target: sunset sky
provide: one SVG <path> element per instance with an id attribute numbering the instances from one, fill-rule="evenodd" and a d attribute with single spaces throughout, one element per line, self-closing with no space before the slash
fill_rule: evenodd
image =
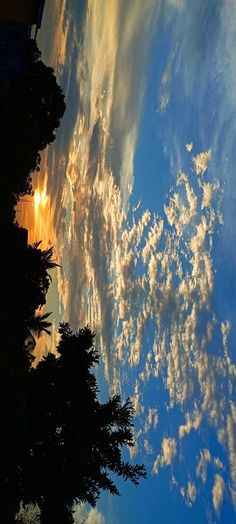
<path id="1" fill-rule="evenodd" d="M 61 266 L 54 275 L 46 309 L 53 312 L 53 334 L 47 345 L 55 348 L 57 323 L 67 319 L 75 329 L 88 323 L 97 334 L 96 340 L 102 356 L 102 365 L 98 372 L 101 396 L 119 390 L 124 398 L 131 397 L 135 408 L 135 450 L 131 453 L 135 462 L 145 462 L 148 478 L 137 488 L 120 483 L 121 497 L 102 496 L 96 509 L 78 508 L 77 513 L 81 518 L 88 515 L 88 524 L 172 523 L 191 524 L 232 523 L 236 521 L 236 370 L 235 351 L 236 257 L 235 240 L 236 186 L 235 182 L 236 148 L 236 58 L 235 49 L 236 27 L 236 5 L 234 0 L 210 0 L 206 2 L 186 0 L 54 0 L 47 2 L 38 41 L 43 60 L 54 68 L 65 95 L 67 108 L 55 142 L 42 157 L 41 172 L 34 179 L 35 195 L 19 205 L 18 219 L 30 229 L 30 241 L 43 239 L 43 246 L 54 245 L 56 257 Z M 40 353 L 46 348 L 41 342 Z"/>

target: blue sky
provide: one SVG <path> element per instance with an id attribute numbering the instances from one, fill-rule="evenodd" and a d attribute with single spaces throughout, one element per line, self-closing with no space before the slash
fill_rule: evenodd
<path id="1" fill-rule="evenodd" d="M 46 192 L 47 198 L 41 200 L 37 209 L 36 232 L 46 234 L 46 240 L 54 244 L 57 258 L 61 264 L 48 300 L 48 310 L 53 309 L 55 325 L 61 317 L 71 322 L 73 329 L 89 322 L 96 333 L 103 363 L 98 373 L 102 392 L 121 391 L 123 398 L 132 397 L 135 408 L 135 461 L 146 463 L 148 478 L 137 489 L 122 483 L 120 499 L 103 495 L 96 510 L 78 509 L 78 516 L 88 515 L 88 524 L 144 522 L 221 523 L 235 522 L 236 490 L 235 320 L 234 315 L 236 297 L 235 276 L 235 137 L 236 105 L 235 94 L 236 62 L 234 48 L 236 25 L 236 7 L 233 0 L 200 2 L 184 0 L 128 0 L 54 1 L 46 5 L 39 41 L 44 60 L 53 66 L 66 95 L 67 110 L 55 143 L 44 156 L 37 188 L 39 194 Z"/>

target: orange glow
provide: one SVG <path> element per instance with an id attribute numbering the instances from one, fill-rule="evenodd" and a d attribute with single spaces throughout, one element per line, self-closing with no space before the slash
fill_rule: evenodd
<path id="1" fill-rule="evenodd" d="M 48 176 L 46 172 L 43 178 L 39 177 L 35 181 L 33 189 L 34 193 L 33 197 L 29 197 L 21 199 L 16 209 L 16 216 L 18 223 L 22 226 L 27 228 L 29 232 L 28 238 L 30 243 L 42 240 L 42 246 L 45 247 L 55 243 L 55 233 L 53 227 L 53 218 L 54 208 L 47 189 Z"/>
<path id="2" fill-rule="evenodd" d="M 40 188 L 35 189 L 34 196 L 34 205 L 35 215 L 37 215 L 42 209 L 46 207 L 49 197 L 46 192 L 46 186 L 43 186 L 45 187 L 41 190 Z"/>
<path id="3" fill-rule="evenodd" d="M 37 186 L 34 190 L 34 206 L 33 210 L 34 218 L 34 228 L 33 226 L 34 241 L 42 240 L 42 244 L 47 247 L 51 242 L 54 235 L 52 229 L 52 212 L 51 200 L 49 195 L 47 191 L 47 182 L 48 178 L 46 174 L 43 181 L 38 182 Z"/>
<path id="4" fill-rule="evenodd" d="M 33 182 L 34 195 L 21 198 L 16 208 L 16 218 L 19 225 L 28 229 L 28 242 L 31 244 L 38 241 L 42 241 L 40 248 L 45 249 L 52 245 L 56 245 L 56 236 L 53 224 L 54 210 L 55 206 L 52 199 L 49 194 L 47 185 L 48 181 L 47 171 L 43 176 L 39 176 L 35 175 Z M 55 327 L 52 327 L 52 337 L 43 334 L 42 337 L 37 340 L 34 352 L 36 358 L 34 365 L 38 362 L 47 351 L 49 349 L 54 351 L 57 343 Z M 43 311 L 53 310 L 50 304 Z M 59 258 L 55 252 L 55 259 Z M 56 273 L 54 272 L 53 277 L 56 278 Z M 52 297 L 51 301 L 55 301 Z"/>
<path id="5" fill-rule="evenodd" d="M 41 197 L 40 193 L 38 189 L 36 189 L 34 196 L 34 208 L 36 213 L 37 213 L 41 198 Z"/>

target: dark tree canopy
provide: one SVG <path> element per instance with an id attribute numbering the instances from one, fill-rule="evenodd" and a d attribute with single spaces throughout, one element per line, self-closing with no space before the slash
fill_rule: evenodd
<path id="1" fill-rule="evenodd" d="M 0 287 L 1 330 L 0 347 L 0 409 L 1 417 L 0 450 L 0 522 L 4 524 L 11 524 L 15 521 L 14 517 L 18 510 L 22 495 L 23 484 L 22 475 L 27 476 L 27 461 L 32 442 L 31 396 L 33 392 L 32 384 L 31 367 L 33 357 L 31 352 L 35 343 L 34 337 L 39 335 L 42 330 L 49 331 L 50 324 L 47 313 L 40 313 L 35 311 L 36 307 L 45 301 L 46 291 L 50 282 L 50 271 L 55 264 L 52 248 L 42 249 L 39 243 L 32 246 L 27 244 L 27 231 L 22 228 L 18 228 L 16 224 L 5 224 L 2 233 L 3 254 L 0 260 L 0 265 L 2 277 Z"/>
<path id="2" fill-rule="evenodd" d="M 94 333 L 87 327 L 73 334 L 68 324 L 62 324 L 59 329 L 61 337 L 58 347 L 59 358 L 50 353 L 31 371 L 32 389 L 32 419 L 30 451 L 23 469 L 25 473 L 22 496 L 24 502 L 37 502 L 41 510 L 41 524 L 52 522 L 64 524 L 72 522 L 72 510 L 73 502 L 87 502 L 94 506 L 102 490 L 118 495 L 119 491 L 110 473 L 114 474 L 137 485 L 140 478 L 146 476 L 144 466 L 134 465 L 122 460 L 122 448 L 134 445 L 132 430 L 133 407 L 128 399 L 123 405 L 120 396 L 116 395 L 102 405 L 97 398 L 98 390 L 96 379 L 92 369 L 98 362 L 99 357 L 94 345 Z"/>
<path id="3" fill-rule="evenodd" d="M 41 54 L 34 39 L 28 41 L 28 68 L 29 74 L 16 74 L 12 79 L 11 85 L 17 92 L 26 113 L 29 118 L 36 137 L 38 142 L 38 150 L 41 151 L 49 144 L 54 141 L 56 135 L 55 133 L 58 128 L 65 109 L 64 95 L 61 88 L 58 84 L 53 69 L 42 62 L 41 58 Z"/>
<path id="4" fill-rule="evenodd" d="M 56 133 L 65 110 L 64 94 L 56 79 L 53 69 L 42 62 L 40 52 L 34 40 L 27 40 L 25 52 L 26 70 L 11 75 L 8 85 L 0 85 L 0 109 L 1 117 L 0 140 L 0 167 L 2 175 L 2 185 L 4 193 L 19 195 L 32 194 L 31 174 L 40 168 L 40 152 L 55 139 Z"/>
<path id="5" fill-rule="evenodd" d="M 0 166 L 2 177 L 2 192 L 8 199 L 12 193 L 16 195 L 32 194 L 32 186 L 31 175 L 33 171 L 39 170 L 40 158 L 38 143 L 38 139 L 32 127 L 31 121 L 22 104 L 17 92 L 10 87 L 4 87 L 0 86 L 0 109 L 1 117 L 0 140 Z"/>
<path id="6" fill-rule="evenodd" d="M 133 444 L 132 426 L 133 410 L 129 400 L 122 404 L 120 396 L 113 396 L 104 403 L 99 402 L 98 389 L 94 368 L 99 363 L 99 355 L 94 345 L 95 335 L 87 326 L 74 334 L 68 324 L 62 324 L 59 329 L 60 340 L 57 348 L 58 356 L 50 353 L 33 368 L 31 351 L 34 338 L 43 330 L 48 332 L 50 327 L 49 314 L 36 311 L 45 302 L 47 290 L 51 279 L 50 270 L 57 265 L 54 259 L 52 247 L 43 250 L 40 243 L 31 246 L 27 244 L 24 233 L 15 226 L 8 230 L 5 241 L 6 256 L 1 258 L 1 268 L 4 276 L 0 299 L 2 303 L 2 332 L 0 344 L 0 381 L 1 443 L 0 495 L 1 521 L 5 524 L 14 523 L 14 515 L 18 512 L 20 503 L 38 505 L 41 511 L 41 524 L 73 524 L 72 508 L 74 501 L 95 504 L 102 490 L 107 490 L 113 494 L 120 494 L 114 478 L 119 477 L 137 484 L 140 478 L 146 476 L 143 465 L 134 465 L 122 459 L 122 451 Z"/>

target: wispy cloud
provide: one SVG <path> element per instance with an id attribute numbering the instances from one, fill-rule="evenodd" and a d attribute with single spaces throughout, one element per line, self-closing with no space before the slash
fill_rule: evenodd
<path id="1" fill-rule="evenodd" d="M 196 487 L 194 483 L 192 482 L 188 482 L 187 487 L 187 494 L 189 502 L 191 505 L 195 502 L 196 496 Z"/>
<path id="2" fill-rule="evenodd" d="M 211 455 L 209 449 L 205 448 L 204 449 L 200 451 L 200 455 L 199 460 L 196 471 L 196 475 L 201 478 L 202 482 L 205 483 L 207 478 L 207 465 L 210 464 L 211 460 Z"/>
<path id="3" fill-rule="evenodd" d="M 158 416 L 157 409 L 155 408 L 149 408 L 148 411 L 148 415 L 145 421 L 144 428 L 144 433 L 148 433 L 151 428 L 155 430 L 157 428 L 158 422 Z"/>
<path id="4" fill-rule="evenodd" d="M 182 438 L 189 433 L 192 429 L 197 430 L 198 430 L 202 420 L 202 414 L 196 408 L 192 414 L 188 413 L 185 414 L 186 423 L 184 425 L 180 425 L 179 428 L 179 437 Z"/>
<path id="5" fill-rule="evenodd" d="M 150 443 L 147 439 L 144 439 L 144 448 L 148 455 L 149 453 L 149 455 L 153 454 L 153 449 Z"/>
<path id="6" fill-rule="evenodd" d="M 176 455 L 177 451 L 177 446 L 176 441 L 175 439 L 170 437 L 170 438 L 167 437 L 163 439 L 162 444 L 162 450 L 161 452 L 156 458 L 153 465 L 153 473 L 158 474 L 159 469 L 164 467 L 166 466 L 170 466 L 174 459 Z"/>
<path id="7" fill-rule="evenodd" d="M 194 482 L 188 481 L 187 486 L 185 489 L 183 486 L 180 488 L 180 493 L 181 495 L 185 500 L 186 505 L 190 507 L 192 506 L 196 499 L 197 493 L 196 484 L 195 486 Z"/>
<path id="8" fill-rule="evenodd" d="M 236 508 L 236 407 L 231 401 L 230 406 L 230 412 L 227 417 L 227 442 L 229 454 L 229 460 L 231 472 L 231 477 L 232 485 L 230 486 L 232 499 L 234 505 Z"/>
<path id="9" fill-rule="evenodd" d="M 172 70 L 172 68 L 174 61 L 176 53 L 176 48 L 173 53 L 171 55 L 169 59 L 165 70 L 162 76 L 161 81 L 161 86 L 159 90 L 159 108 L 161 113 L 165 112 L 169 104 L 171 95 Z"/>
<path id="10" fill-rule="evenodd" d="M 117 307 L 124 320 L 128 305 L 125 290 L 127 277 L 135 266 L 136 258 L 128 247 L 130 241 L 122 236 L 122 228 L 133 183 L 133 163 L 144 85 L 140 79 L 144 76 L 147 53 L 151 34 L 160 9 L 154 0 L 146 6 L 139 0 L 132 7 L 126 2 L 115 0 L 102 3 L 89 1 L 80 44 L 80 53 L 76 68 L 78 87 L 79 106 L 68 154 L 64 156 L 60 150 L 60 166 L 53 158 L 51 167 L 56 176 L 50 180 L 50 191 L 54 194 L 53 207 L 56 246 L 63 268 L 58 279 L 59 294 L 65 315 L 75 327 L 89 321 L 100 333 L 100 344 L 106 351 L 113 337 L 112 327 L 117 323 Z M 68 14 L 64 4 L 61 8 L 54 49 L 56 62 L 62 67 L 59 74 L 71 59 L 70 54 L 63 64 L 67 45 L 68 25 L 70 34 L 74 34 L 73 21 L 67 18 Z M 150 214 L 145 212 L 138 231 L 135 224 L 133 242 L 138 242 Z M 140 348 L 133 345 L 133 359 L 137 359 Z M 107 350 L 106 371 L 109 373 L 110 357 Z M 120 249 L 126 245 L 124 256 Z M 119 275 L 119 279 L 113 279 L 115 272 Z M 140 334 L 143 321 L 140 316 Z"/>

